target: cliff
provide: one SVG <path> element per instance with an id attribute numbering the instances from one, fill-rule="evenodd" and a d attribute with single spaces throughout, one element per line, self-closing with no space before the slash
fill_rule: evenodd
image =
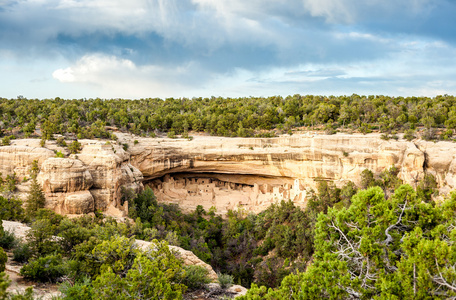
<path id="1" fill-rule="evenodd" d="M 52 141 L 46 143 L 45 148 L 39 146 L 39 140 L 26 139 L 24 140 L 15 140 L 11 146 L 0 147 L 0 171 L 4 177 L 14 174 L 18 181 L 17 194 L 20 198 L 26 199 L 29 188 L 29 180 L 30 168 L 33 161 L 37 159 L 40 170 L 37 178 L 42 187 L 46 197 L 46 207 L 52 209 L 58 213 L 69 215 L 92 213 L 97 210 L 106 211 L 115 216 L 126 216 L 126 205 L 121 201 L 122 193 L 122 187 L 133 189 L 136 193 L 143 189 L 142 182 L 143 178 L 141 172 L 129 163 L 129 154 L 120 146 L 116 144 L 108 144 L 104 141 L 81 140 L 82 148 L 81 153 L 70 155 L 66 149 L 58 146 Z M 66 158 L 57 158 L 53 150 L 68 154 Z"/>
<path id="2" fill-rule="evenodd" d="M 311 188 L 316 189 L 317 180 L 331 180 L 340 186 L 349 180 L 359 184 L 361 171 L 368 168 L 377 174 L 395 165 L 400 171 L 398 176 L 405 182 L 415 186 L 427 171 L 435 175 L 441 187 L 446 191 L 454 188 L 454 172 L 448 168 L 452 163 L 456 144 L 419 141 L 392 140 L 388 141 L 380 139 L 379 135 L 324 135 L 306 134 L 274 138 L 243 138 L 197 137 L 193 141 L 162 139 L 138 139 L 138 143 L 129 149 L 131 156 L 131 163 L 141 171 L 144 177 L 144 184 L 152 187 L 159 200 L 177 203 L 185 209 L 193 209 L 199 204 L 208 209 L 212 206 L 216 207 L 218 212 L 224 213 L 229 209 L 241 206 L 250 211 L 259 212 L 274 202 L 284 199 L 291 199 L 298 205 L 305 206 L 308 193 Z M 445 155 L 440 155 L 443 144 L 445 149 Z M 124 141 L 129 141 L 129 136 L 123 136 Z"/>
<path id="3" fill-rule="evenodd" d="M 153 188 L 159 201 L 177 203 L 189 211 L 202 204 L 207 210 L 214 205 L 220 214 L 240 206 L 255 212 L 261 211 L 271 203 L 283 199 L 292 199 L 296 204 L 304 206 L 310 189 L 316 187 L 316 180 L 331 180 L 340 186 L 349 180 L 359 184 L 361 171 L 368 168 L 377 174 L 394 165 L 400 170 L 398 175 L 404 182 L 415 186 L 426 172 L 434 174 L 443 195 L 456 188 L 456 143 L 395 140 L 384 141 L 377 134 L 361 135 L 348 135 L 344 134 L 328 135 L 305 134 L 274 138 L 232 138 L 197 136 L 192 140 L 159 138 L 141 138 L 119 133 L 119 141 L 108 144 L 104 141 L 81 140 L 83 147 L 81 153 L 63 158 L 55 158 L 54 150 L 67 151 L 51 142 L 46 142 L 46 148 L 40 148 L 38 140 L 14 140 L 11 146 L 0 147 L 0 170 L 4 176 L 15 173 L 20 182 L 18 186 L 18 195 L 25 197 L 29 183 L 23 179 L 28 176 L 31 162 L 37 159 L 40 169 L 38 178 L 46 194 L 48 207 L 65 214 L 82 214 L 99 210 L 120 215 L 126 211 L 125 203 L 121 201 L 122 187 L 130 188 L 137 192 L 147 185 Z M 127 152 L 121 146 L 125 143 L 129 145 Z"/>

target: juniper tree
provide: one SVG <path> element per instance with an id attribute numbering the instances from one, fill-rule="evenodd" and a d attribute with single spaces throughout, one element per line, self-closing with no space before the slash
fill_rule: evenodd
<path id="1" fill-rule="evenodd" d="M 37 209 L 44 208 L 46 199 L 41 187 L 37 180 L 37 176 L 39 172 L 38 163 L 36 160 L 34 160 L 30 171 L 31 180 L 31 184 L 29 194 L 26 201 L 26 212 L 27 216 L 32 217 L 36 216 Z"/>

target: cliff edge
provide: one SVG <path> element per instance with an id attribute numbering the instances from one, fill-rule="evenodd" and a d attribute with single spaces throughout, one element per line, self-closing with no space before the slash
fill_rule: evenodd
<path id="1" fill-rule="evenodd" d="M 275 201 L 290 199 L 298 205 L 305 206 L 307 197 L 311 188 L 315 189 L 318 180 L 329 180 L 340 186 L 349 180 L 359 185 L 361 171 L 368 169 L 377 174 L 393 166 L 398 167 L 400 179 L 414 187 L 421 180 L 426 172 L 435 175 L 441 194 L 447 194 L 456 187 L 456 142 L 429 142 L 417 139 L 412 141 L 400 140 L 382 140 L 379 134 L 359 135 L 338 134 L 332 135 L 304 134 L 271 138 L 234 138 L 195 136 L 193 140 L 160 138 L 142 138 L 118 132 L 119 141 L 81 140 L 82 148 L 80 153 L 70 155 L 67 149 L 57 146 L 55 142 L 49 141 L 41 148 L 37 139 L 12 140 L 12 145 L 0 147 L 0 171 L 3 177 L 14 174 L 18 180 L 17 195 L 24 199 L 28 193 L 30 165 L 36 159 L 40 168 L 38 179 L 46 195 L 46 206 L 62 214 L 86 214 L 98 210 L 124 217 L 128 208 L 122 197 L 122 190 L 131 189 L 137 193 L 145 186 L 151 186 L 159 201 L 178 204 L 189 211 L 199 205 L 209 209 L 213 206 L 222 214 L 229 209 L 241 207 L 254 212 L 261 211 Z M 65 154 L 65 158 L 54 157 L 57 150 Z"/>

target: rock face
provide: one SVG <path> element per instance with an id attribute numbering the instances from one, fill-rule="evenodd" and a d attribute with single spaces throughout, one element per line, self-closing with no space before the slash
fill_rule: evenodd
<path id="1" fill-rule="evenodd" d="M 398 175 L 404 182 L 416 186 L 427 171 L 435 176 L 442 192 L 448 192 L 456 187 L 456 143 L 395 140 L 384 141 L 377 134 L 363 135 L 349 135 L 345 134 L 329 135 L 304 134 L 289 137 L 269 138 L 241 138 L 197 137 L 191 141 L 163 139 L 140 139 L 138 144 L 130 148 L 131 161 L 144 175 L 144 184 L 153 187 L 159 201 L 176 203 L 189 210 L 201 205 L 207 209 L 214 205 L 221 214 L 234 207 L 243 207 L 249 211 L 257 212 L 262 210 L 271 203 L 285 199 L 290 199 L 298 205 L 305 206 L 309 191 L 316 188 L 318 180 L 332 180 L 339 186 L 350 180 L 356 184 L 360 184 L 360 174 L 366 168 L 377 174 L 393 166 L 397 167 L 400 171 Z"/>
<path id="2" fill-rule="evenodd" d="M 103 141 L 80 140 L 83 147 L 81 153 L 65 158 L 56 158 L 54 152 L 46 148 L 41 148 L 36 145 L 36 140 L 13 141 L 16 145 L 5 147 L 0 147 L 0 166 L 3 176 L 15 173 L 19 183 L 17 187 L 19 197 L 25 199 L 29 189 L 29 182 L 22 179 L 29 176 L 30 168 L 33 161 L 37 159 L 40 170 L 37 178 L 46 196 L 46 207 L 52 209 L 58 213 L 69 215 L 74 215 L 92 213 L 97 210 L 108 211 L 112 214 L 121 217 L 127 214 L 127 203 L 121 203 L 122 188 L 130 188 L 137 192 L 142 191 L 142 173 L 129 163 L 129 154 L 124 151 L 121 146 L 116 144 L 110 145 Z M 55 148 L 55 143 L 47 141 L 46 147 Z"/>
<path id="3" fill-rule="evenodd" d="M 34 145 L 28 146 L 27 144 L 22 146 L 6 146 L 0 147 L 0 171 L 3 177 L 14 174 L 17 178 L 22 180 L 25 177 L 29 177 L 30 173 L 30 168 L 34 160 L 37 160 L 39 165 L 40 165 L 47 159 L 55 156 L 54 152 L 48 149 L 40 148 L 39 145 Z M 31 143 L 35 142 L 32 139 Z"/>
<path id="4" fill-rule="evenodd" d="M 38 180 L 42 186 L 45 193 L 53 193 L 62 192 L 69 193 L 84 190 L 88 190 L 93 184 L 92 176 L 88 170 L 87 166 L 84 165 L 82 161 L 72 158 L 48 158 L 41 166 L 41 171 L 38 177 Z"/>
<path id="5" fill-rule="evenodd" d="M 229 209 L 241 207 L 253 212 L 261 211 L 272 203 L 284 199 L 290 199 L 298 205 L 305 206 L 310 188 L 315 189 L 318 180 L 331 180 L 340 186 L 349 180 L 359 184 L 361 171 L 370 168 L 376 175 L 392 166 L 399 168 L 399 178 L 415 187 L 426 172 L 435 175 L 441 192 L 446 193 L 456 188 L 456 143 L 395 140 L 383 141 L 379 135 L 349 135 L 345 134 L 327 135 L 305 134 L 274 138 L 246 138 L 196 137 L 191 141 L 180 139 L 140 138 L 125 134 L 118 134 L 119 142 L 107 143 L 103 141 L 81 140 L 83 147 L 81 153 L 64 158 L 55 158 L 54 152 L 48 148 L 59 150 L 55 143 L 47 141 L 46 148 L 41 148 L 38 140 L 14 140 L 12 146 L 0 147 L 0 167 L 3 177 L 15 173 L 20 182 L 18 189 L 20 196 L 25 197 L 30 184 L 22 179 L 29 176 L 29 170 L 33 160 L 37 160 L 41 170 L 38 177 L 46 194 L 47 207 L 64 214 L 81 214 L 99 210 L 120 216 L 125 215 L 127 207 L 121 199 L 123 189 L 131 189 L 138 193 L 146 185 L 151 186 L 159 200 L 178 204 L 188 211 L 201 204 L 206 210 L 215 205 L 218 213 L 224 213 Z M 129 144 L 128 152 L 124 150 L 121 144 Z"/>

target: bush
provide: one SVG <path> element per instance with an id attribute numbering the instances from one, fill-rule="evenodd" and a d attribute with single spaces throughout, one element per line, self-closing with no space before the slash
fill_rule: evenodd
<path id="1" fill-rule="evenodd" d="M 2 138 L 2 144 L 3 146 L 7 146 L 11 144 L 10 139 L 10 137 L 8 136 L 6 136 Z"/>
<path id="2" fill-rule="evenodd" d="M 22 201 L 12 198 L 8 199 L 0 196 L 0 219 L 7 220 L 23 221 L 25 217 L 24 210 L 22 207 Z"/>
<path id="3" fill-rule="evenodd" d="M 21 269 L 20 274 L 26 278 L 41 282 L 57 282 L 59 278 L 67 274 L 67 267 L 60 254 L 55 255 L 49 255 L 44 257 L 40 257 L 36 259 L 31 261 Z"/>
<path id="4" fill-rule="evenodd" d="M 0 247 L 0 272 L 3 272 L 5 269 L 5 265 L 7 261 L 7 255 L 4 251 L 3 248 Z"/>
<path id="5" fill-rule="evenodd" d="M 232 275 L 226 274 L 222 274 L 218 273 L 218 280 L 222 288 L 225 289 L 231 287 L 233 283 L 234 279 Z"/>
<path id="6" fill-rule="evenodd" d="M 13 260 L 17 262 L 22 263 L 28 262 L 32 255 L 32 252 L 28 244 L 23 243 L 19 243 L 13 251 Z"/>
<path id="7" fill-rule="evenodd" d="M 203 288 L 205 284 L 207 284 L 211 282 L 211 280 L 208 276 L 208 270 L 201 266 L 195 265 L 192 265 L 188 266 L 184 266 L 185 274 L 185 276 L 183 282 L 190 290 L 193 290 Z"/>
<path id="8" fill-rule="evenodd" d="M 96 278 L 93 282 L 94 292 L 97 296 L 97 299 L 164 299 L 182 299 L 182 294 L 185 290 L 185 286 L 181 284 L 184 273 L 181 266 L 181 261 L 177 259 L 168 247 L 167 243 L 159 242 L 155 240 L 153 245 L 147 253 L 139 253 L 135 259 L 133 264 L 125 276 L 116 275 L 109 265 L 106 265 L 101 268 L 101 275 Z"/>
<path id="9" fill-rule="evenodd" d="M 406 130 L 403 137 L 408 141 L 410 141 L 414 139 L 415 137 L 415 131 L 413 129 L 409 129 L 407 130 Z"/>
<path id="10" fill-rule="evenodd" d="M 28 230 L 26 237 L 30 249 L 33 254 L 33 256 L 37 257 L 54 253 L 62 249 L 57 242 L 54 237 L 55 231 L 55 225 L 52 224 L 50 220 L 46 219 L 39 219 L 32 224 L 30 230 Z"/>
<path id="11" fill-rule="evenodd" d="M 77 140 L 75 141 L 73 141 L 68 147 L 68 151 L 69 149 L 70 153 L 75 154 L 79 153 L 81 149 L 81 145 L 82 146 Z"/>
<path id="12" fill-rule="evenodd" d="M 15 247 L 17 243 L 14 233 L 9 231 L 4 231 L 4 233 L 1 237 L 0 235 L 0 246 L 1 248 L 9 250 L 15 248 Z"/>
<path id="13" fill-rule="evenodd" d="M 8 280 L 8 276 L 4 273 L 6 272 L 0 272 L 0 299 L 6 299 L 6 297 L 8 294 L 6 291 L 7 287 L 8 288 L 10 281 Z"/>
<path id="14" fill-rule="evenodd" d="M 68 282 L 64 282 L 59 288 L 60 292 L 65 296 L 64 299 L 72 300 L 76 300 L 83 299 L 88 300 L 93 299 L 93 289 L 90 278 L 86 277 L 81 281 L 76 282 L 72 285 Z"/>
<path id="15" fill-rule="evenodd" d="M 60 138 L 57 138 L 56 142 L 58 146 L 65 147 L 67 147 L 67 144 L 63 137 L 58 137 Z"/>

